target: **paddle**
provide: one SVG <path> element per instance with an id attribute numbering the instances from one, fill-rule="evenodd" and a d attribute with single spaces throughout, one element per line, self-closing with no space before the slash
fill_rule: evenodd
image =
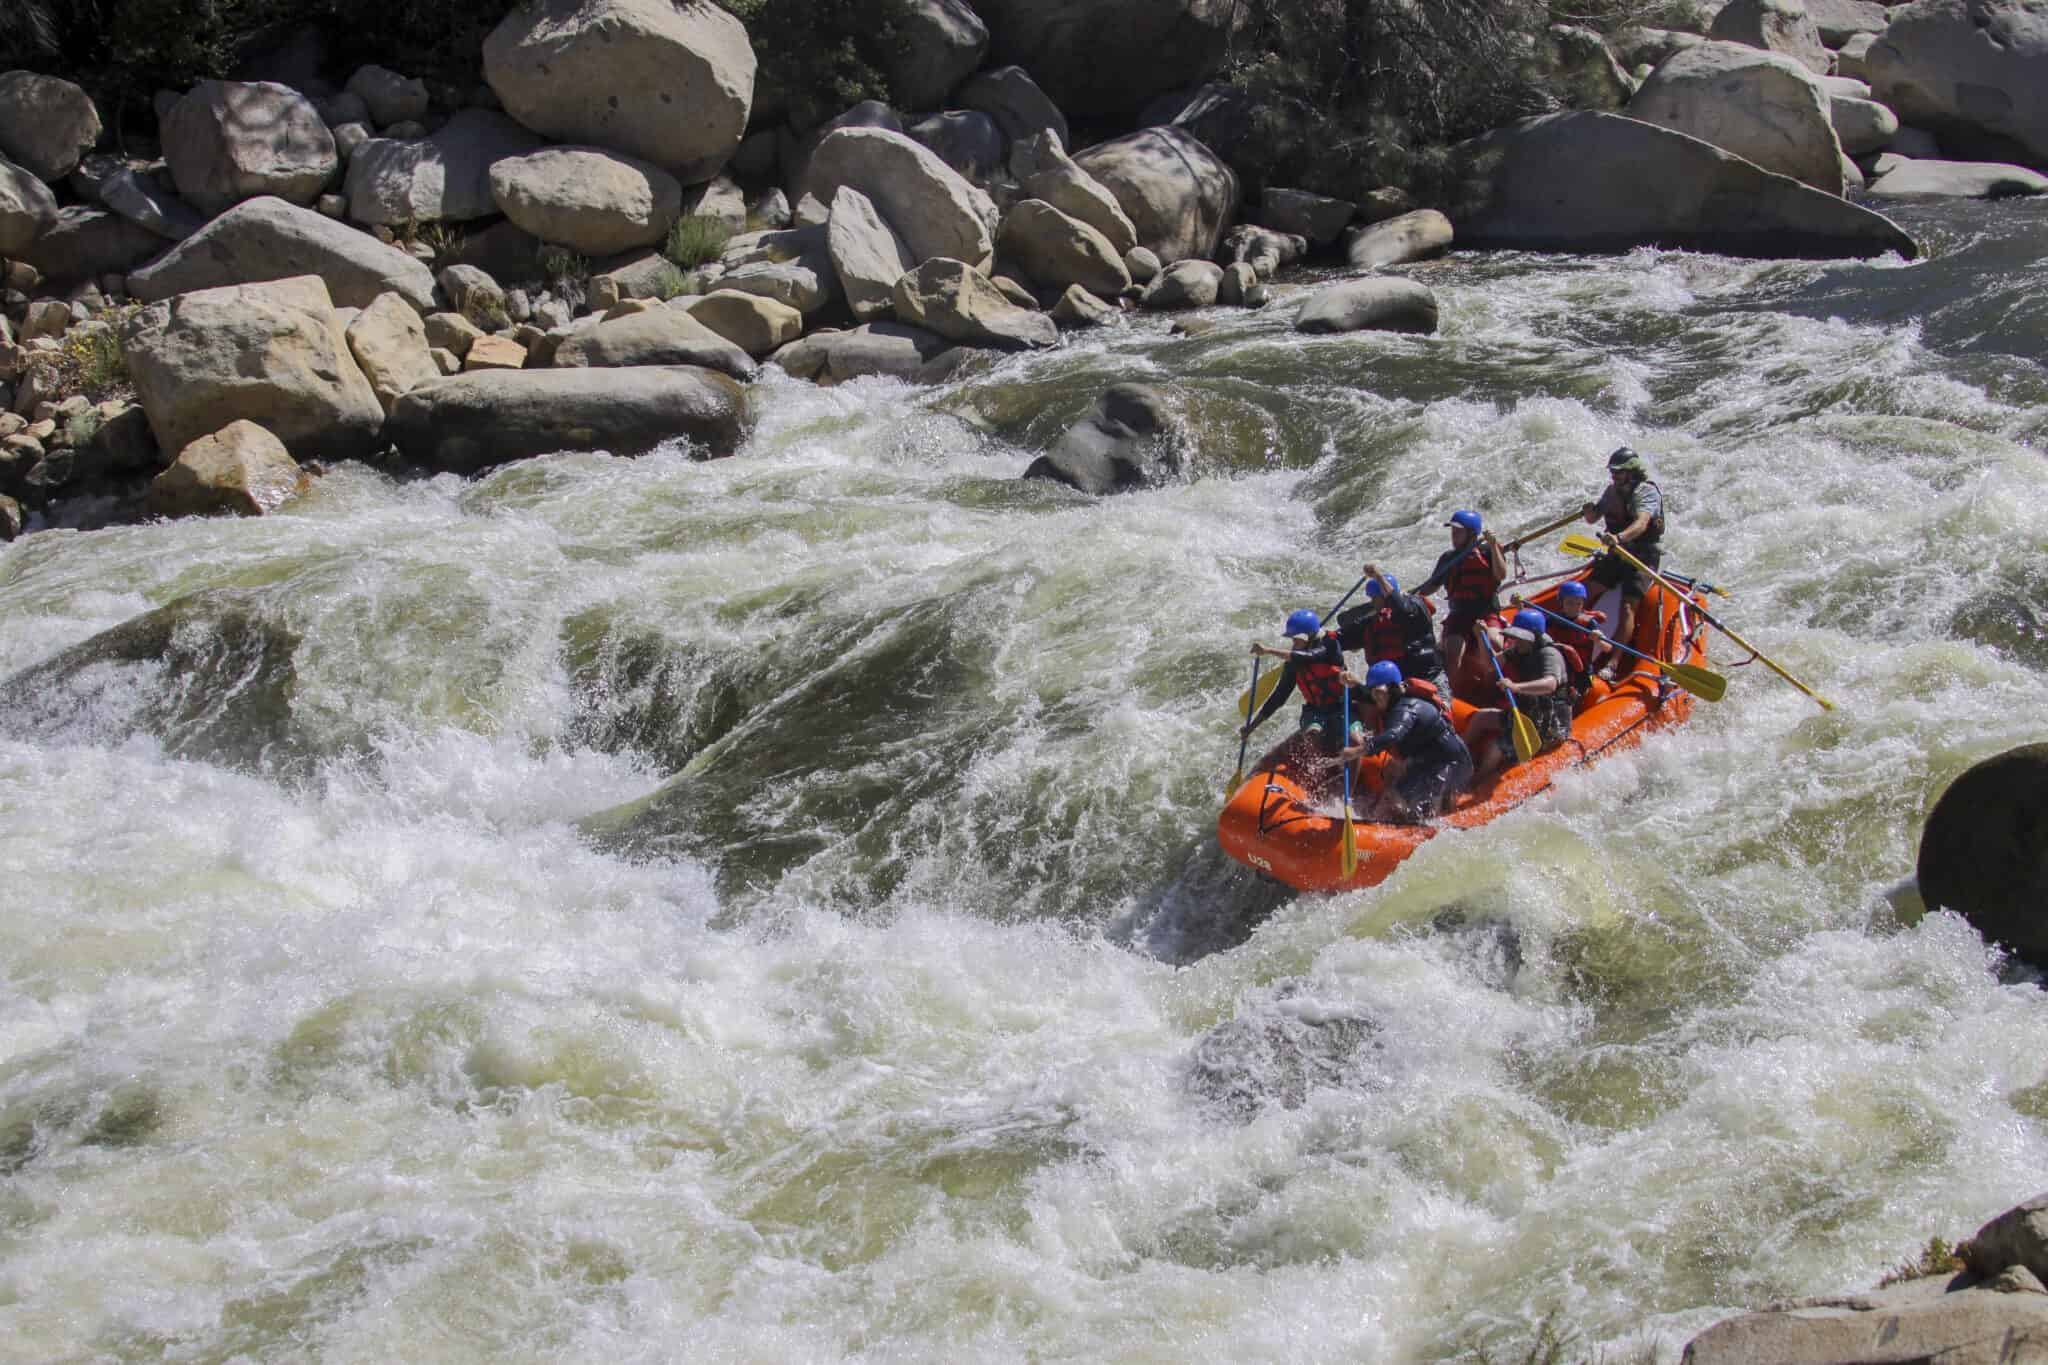
<path id="1" fill-rule="evenodd" d="M 1574 511 L 1557 520 L 1522 535 L 1502 547 L 1505 552 L 1511 553 L 1523 547 L 1533 540 L 1580 520 L 1583 513 Z"/>
<path id="2" fill-rule="evenodd" d="M 1505 675 L 1497 653 L 1483 628 L 1477 634 L 1491 661 L 1512 718 L 1512 743 L 1519 762 L 1526 764 L 1535 756 L 1541 745 L 1533 723 L 1517 706 L 1513 692 L 1507 689 Z"/>
<path id="3" fill-rule="evenodd" d="M 1241 695 L 1238 701 L 1238 714 L 1242 717 L 1249 717 L 1256 708 L 1263 706 L 1279 683 L 1283 673 L 1277 671 L 1268 678 L 1263 691 L 1259 689 L 1255 678 L 1253 687 Z M 1367 576 L 1361 576 L 1323 618 L 1326 623 L 1332 621 L 1358 590 L 1367 580 Z"/>
<path id="4" fill-rule="evenodd" d="M 1352 763 L 1340 757 L 1343 767 L 1344 818 L 1340 867 L 1343 876 L 1348 879 L 1356 873 L 1357 855 L 1352 807 Z M 1339 748 L 1340 752 L 1350 744 L 1350 687 L 1346 686 L 1343 692 L 1343 719 Z"/>
<path id="5" fill-rule="evenodd" d="M 1698 666 L 1672 663 L 1659 659 L 1616 641 L 1609 640 L 1613 647 L 1627 654 L 1650 663 L 1685 690 L 1710 702 L 1718 702 L 1725 695 L 1727 680 L 1724 676 Z M 1587 630 L 1587 623 L 1573 621 L 1568 617 L 1516 596 L 1512 601 L 1519 608 L 1532 608 L 1557 621 Z"/>
<path id="6" fill-rule="evenodd" d="M 1835 710 L 1834 704 L 1817 693 L 1719 620 L 1694 599 L 1692 605 L 1704 620 L 1740 647 L 1748 651 L 1769 669 L 1828 711 Z M 1564 553 L 1580 557 L 1598 555 L 1610 548 L 1592 537 L 1575 535 L 1566 538 L 1560 547 Z M 1675 595 L 1684 596 L 1670 581 L 1617 544 L 1612 547 L 1614 553 L 1652 578 Z"/>
<path id="7" fill-rule="evenodd" d="M 1233 795 L 1244 780 L 1246 755 L 1250 732 L 1248 728 L 1241 731 L 1240 751 L 1235 772 L 1230 782 L 1228 792 Z M 1255 654 L 1252 673 L 1251 690 L 1256 693 L 1263 658 Z"/>

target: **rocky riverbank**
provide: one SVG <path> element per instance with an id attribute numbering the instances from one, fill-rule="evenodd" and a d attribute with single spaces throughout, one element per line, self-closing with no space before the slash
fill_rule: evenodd
<path id="1" fill-rule="evenodd" d="M 1915 254 L 1912 239 L 1853 196 L 2035 193 L 2048 182 L 2028 166 L 1933 160 L 1945 148 L 1995 149 L 2039 164 L 2048 146 L 2038 95 L 2048 44 L 2018 0 L 1922 0 L 1912 6 L 1761 0 L 1671 10 L 1689 29 L 1553 30 L 1530 40 L 1563 109 L 1460 147 L 1447 185 L 1387 186 L 1356 202 L 1270 185 L 1248 203 L 1223 108 L 1247 112 L 1222 86 L 1152 105 L 1156 122 L 1070 153 L 1070 119 L 1048 93 L 1094 90 L 1071 62 L 989 66 L 991 49 L 1034 52 L 1032 9 L 922 0 L 898 72 L 908 112 L 870 100 L 808 130 L 753 116 L 757 67 L 747 28 L 723 9 L 653 0 L 555 0 L 511 13 L 481 43 L 480 81 L 467 89 L 365 65 L 333 84 L 302 43 L 271 59 L 286 79 L 211 80 L 156 96 L 157 136 L 111 140 L 85 91 L 54 73 L 0 74 L 0 255 L 7 257 L 0 349 L 0 529 L 210 511 L 264 512 L 290 495 L 300 462 L 353 458 L 465 471 L 555 449 L 641 450 L 679 436 L 709 457 L 737 449 L 747 417 L 742 389 L 763 362 L 826 385 L 872 374 L 934 382 L 992 352 L 1056 346 L 1063 330 L 1114 325 L 1128 309 L 1295 308 L 1303 330 L 1435 330 L 1436 305 L 1419 282 L 1369 278 L 1275 303 L 1268 283 L 1304 259 L 1377 273 L 1466 244 L 1605 251 L 1650 244 L 1765 255 Z M 1054 452 L 1031 470 L 1097 493 L 1146 481 L 1138 454 L 1072 464 Z M 1176 34 L 1204 31 L 1197 6 L 1154 2 Z M 1198 78 L 1221 63 L 1209 44 L 1177 49 Z M 235 423 L 256 423 L 275 443 L 211 440 Z M 1978 30 L 2011 34 L 1993 59 L 1966 50 Z"/>

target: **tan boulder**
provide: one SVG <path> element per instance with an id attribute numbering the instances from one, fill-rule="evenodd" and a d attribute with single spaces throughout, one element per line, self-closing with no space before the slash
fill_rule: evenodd
<path id="1" fill-rule="evenodd" d="M 1022 188 L 1026 197 L 1042 200 L 1099 232 L 1121 254 L 1131 251 L 1138 243 L 1137 229 L 1118 202 L 1116 196 L 1066 154 L 1056 134 L 1049 131 L 1041 134 L 1026 154 L 1036 169 L 1024 180 Z"/>
<path id="2" fill-rule="evenodd" d="M 996 244 L 1005 257 L 1018 263 L 1038 283 L 1061 290 L 1077 284 L 1093 294 L 1115 296 L 1130 288 L 1132 282 L 1119 250 L 1097 230 L 1040 199 L 1027 199 L 1013 207 L 1004 219 Z"/>
<path id="3" fill-rule="evenodd" d="M 610 367 L 685 364 L 720 372 L 741 380 L 752 379 L 756 366 L 748 354 L 681 308 L 654 305 L 639 313 L 608 320 L 579 331 L 560 343 L 552 360 L 557 367 Z"/>
<path id="4" fill-rule="evenodd" d="M 463 371 L 467 373 L 489 370 L 516 370 L 525 368 L 528 353 L 526 348 L 513 338 L 486 334 L 475 340 L 463 358 Z"/>
<path id="5" fill-rule="evenodd" d="M 1208 259 L 1214 253 L 1223 232 L 1235 218 L 1241 197 L 1237 173 L 1192 135 L 1175 127 L 1154 127 L 1091 147 L 1073 158 L 1077 165 L 1110 191 L 1135 228 L 1140 245 L 1154 252 L 1163 265 L 1190 258 Z"/>
<path id="6" fill-rule="evenodd" d="M 829 204 L 842 185 L 860 190 L 901 237 L 913 260 L 920 262 L 939 257 L 963 260 L 978 268 L 988 264 L 992 251 L 991 234 L 997 215 L 993 202 L 928 149 L 903 134 L 873 127 L 846 127 L 832 132 L 819 144 L 809 163 L 808 191 Z"/>
<path id="7" fill-rule="evenodd" d="M 848 184 L 835 192 L 827 225 L 828 253 L 854 315 L 864 322 L 889 315 L 894 305 L 894 284 L 915 265 L 905 244 L 867 196 Z"/>
<path id="8" fill-rule="evenodd" d="M 799 338 L 803 332 L 803 317 L 799 311 L 768 297 L 736 291 L 716 290 L 688 306 L 687 313 L 711 331 L 758 359 Z"/>
<path id="9" fill-rule="evenodd" d="M 154 516 L 175 517 L 218 514 L 259 517 L 275 510 L 302 490 L 306 477 L 281 440 L 261 425 L 242 418 L 185 446 L 172 464 L 153 480 L 146 496 L 146 507 Z"/>
<path id="10" fill-rule="evenodd" d="M 381 295 L 349 321 L 345 333 L 349 348 L 387 415 L 405 392 L 441 376 L 430 353 L 421 316 L 396 292 Z"/>
<path id="11" fill-rule="evenodd" d="M 1364 227 L 1349 235 L 1346 241 L 1347 260 L 1356 269 L 1378 269 L 1441 255 L 1451 247 L 1455 235 L 1452 223 L 1444 214 L 1433 209 L 1417 210 Z"/>
<path id="12" fill-rule="evenodd" d="M 40 178 L 0 156 L 0 256 L 20 258 L 26 255 L 37 238 L 58 221 L 59 211 L 53 194 Z"/>
<path id="13" fill-rule="evenodd" d="M 1729 42 L 1711 41 L 1680 51 L 1661 65 L 1627 105 L 1627 116 L 1699 138 L 1762 167 L 1838 196 L 1846 189 L 1841 169 L 1842 148 L 1831 120 L 1830 97 L 1809 69 L 1791 57 Z"/>
<path id="14" fill-rule="evenodd" d="M 334 137 L 310 101 L 288 87 L 272 82 L 201 81 L 175 104 L 160 124 L 164 154 L 180 196 L 205 213 L 217 213 L 244 199 L 270 194 L 300 206 L 312 204 L 336 174 L 340 164 Z"/>
<path id="15" fill-rule="evenodd" d="M 540 240 L 562 245 L 588 256 L 609 256 L 660 243 L 681 214 L 682 187 L 676 178 L 655 164 L 595 147 L 555 147 L 495 161 L 489 171 L 493 200 L 508 219 Z"/>
<path id="16" fill-rule="evenodd" d="M 1832 58 L 1802 0 L 1731 0 L 1716 15 L 1707 34 L 1713 40 L 1739 44 L 1788 56 L 1819 76 L 1830 73 Z"/>
<path id="17" fill-rule="evenodd" d="M 102 124 L 92 100 L 81 87 L 65 79 L 22 70 L 0 72 L 0 154 L 46 181 L 55 182 L 71 174 L 82 158 L 100 139 Z"/>
<path id="18" fill-rule="evenodd" d="M 1047 315 L 1021 308 L 1004 296 L 988 278 L 965 262 L 941 258 L 925 262 L 904 276 L 895 285 L 896 316 L 900 321 L 967 345 L 1010 350 L 1047 348 L 1058 343 L 1057 327 Z"/>
<path id="19" fill-rule="evenodd" d="M 422 313 L 433 306 L 435 280 L 423 262 L 360 231 L 274 197 L 260 197 L 234 206 L 154 261 L 128 275 L 127 288 L 137 299 L 156 301 L 192 291 L 291 278 L 309 274 L 321 276 L 338 305 L 364 307 L 383 293 L 396 291 Z"/>

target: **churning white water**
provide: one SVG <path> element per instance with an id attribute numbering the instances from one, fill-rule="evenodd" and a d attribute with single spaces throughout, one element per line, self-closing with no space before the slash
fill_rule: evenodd
<path id="1" fill-rule="evenodd" d="M 555 457 L 463 482 L 341 468 L 279 518 L 31 535 L 0 554 L 0 1356 L 9 1360 L 1398 1361 L 1510 1358 L 1561 1336 L 1576 1357 L 1672 1361 L 1691 1332 L 1738 1306 L 1857 1285 L 2048 1184 L 2048 1003 L 1957 920 L 1894 911 L 1926 808 L 1970 761 L 2040 735 L 2048 704 L 2048 347 L 2040 207 L 1927 211 L 1927 263 L 1784 264 L 1645 252 L 1608 260 L 1477 256 L 1417 269 L 1446 304 L 1441 337 L 1297 338 L 1283 306 L 1176 338 L 1156 319 L 934 390 L 763 382 L 757 435 L 737 459 Z M 1600 486 L 1606 449 L 1644 449 L 1673 509 L 1668 563 L 1730 587 L 1729 621 L 1841 705 L 1829 715 L 1758 668 L 1736 670 L 1728 699 L 1484 829 L 1433 840 L 1383 888 L 1331 898 L 1277 895 L 1214 851 L 1248 640 L 1341 593 L 1365 556 L 1419 578 L 1459 505 L 1508 530 L 1555 518 Z M 1171 384 L 1186 402 L 1196 457 L 1186 483 L 1099 503 L 1015 477 L 1111 381 Z"/>

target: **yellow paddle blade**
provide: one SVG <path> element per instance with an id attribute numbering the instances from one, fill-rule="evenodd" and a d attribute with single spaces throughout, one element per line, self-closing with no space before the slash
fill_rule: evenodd
<path id="1" fill-rule="evenodd" d="M 1689 692 L 1709 702 L 1718 702 L 1724 697 L 1727 687 L 1727 680 L 1725 676 L 1697 666 L 1680 664 L 1659 663 L 1659 668 L 1676 683 Z"/>
<path id="2" fill-rule="evenodd" d="M 1597 556 L 1605 552 L 1605 547 L 1596 537 L 1580 534 L 1575 534 L 1566 537 L 1559 546 L 1561 552 L 1574 557 L 1588 557 Z"/>
<path id="3" fill-rule="evenodd" d="M 1357 852 L 1355 832 L 1352 814 L 1347 804 L 1344 821 L 1340 866 L 1342 874 L 1346 879 L 1356 874 L 1357 867 Z"/>
<path id="4" fill-rule="evenodd" d="M 1243 784 L 1245 775 L 1243 768 L 1238 768 L 1231 778 L 1226 793 L 1226 797 L 1233 796 Z"/>
<path id="5" fill-rule="evenodd" d="M 1541 745 L 1535 726 L 1528 716 L 1518 709 L 1512 713 L 1512 735 L 1513 745 L 1518 761 L 1525 764 L 1535 757 Z"/>
<path id="6" fill-rule="evenodd" d="M 1241 694 L 1238 700 L 1238 714 L 1243 718 L 1248 718 L 1255 709 L 1264 705 L 1278 685 L 1284 670 L 1276 669 L 1271 672 L 1263 675 L 1258 684 L 1255 696 L 1253 690 L 1248 690 Z"/>

